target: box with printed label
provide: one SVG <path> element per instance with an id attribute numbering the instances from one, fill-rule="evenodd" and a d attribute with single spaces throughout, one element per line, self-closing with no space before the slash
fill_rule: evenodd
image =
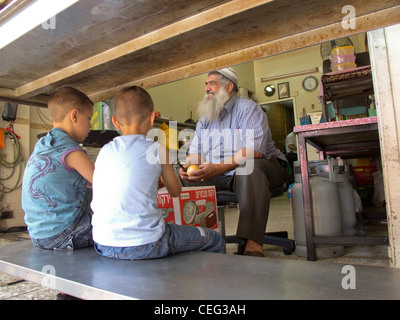
<path id="1" fill-rule="evenodd" d="M 174 204 L 173 199 L 166 190 L 164 187 L 163 189 L 159 190 L 158 194 L 157 199 L 158 208 L 162 210 L 162 212 L 164 219 L 166 223 L 181 224 L 180 219 L 176 221 L 174 209 Z"/>
<path id="2" fill-rule="evenodd" d="M 216 191 L 214 186 L 209 186 L 205 187 L 183 187 L 179 197 L 173 198 L 170 196 L 165 188 L 159 190 L 157 200 L 159 208 L 162 210 L 166 223 L 173 223 L 181 225 L 186 225 L 210 228 L 220 232 L 220 224 L 218 220 L 218 214 L 216 196 Z"/>

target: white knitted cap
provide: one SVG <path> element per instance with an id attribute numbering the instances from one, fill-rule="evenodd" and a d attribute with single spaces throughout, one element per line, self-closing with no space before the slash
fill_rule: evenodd
<path id="1" fill-rule="evenodd" d="M 217 70 L 215 70 L 227 78 L 231 81 L 237 86 L 238 84 L 238 76 L 234 70 L 230 67 L 226 68 Z"/>

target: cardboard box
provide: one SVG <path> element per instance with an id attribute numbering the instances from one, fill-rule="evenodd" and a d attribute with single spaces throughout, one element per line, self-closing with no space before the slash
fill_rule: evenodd
<path id="1" fill-rule="evenodd" d="M 174 223 L 180 225 L 187 225 L 201 227 L 207 227 L 221 233 L 220 222 L 219 224 L 216 196 L 216 191 L 214 186 L 209 186 L 205 187 L 183 187 L 179 197 L 173 198 L 170 196 L 165 188 L 159 190 L 157 198 L 158 206 L 162 211 L 166 223 Z"/>

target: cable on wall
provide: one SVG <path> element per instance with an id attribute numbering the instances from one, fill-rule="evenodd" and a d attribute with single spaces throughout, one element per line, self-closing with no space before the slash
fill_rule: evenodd
<path id="1" fill-rule="evenodd" d="M 21 145 L 19 141 L 20 137 L 14 132 L 12 123 L 5 129 L 0 128 L 0 166 L 12 171 L 4 178 L 0 177 L 0 193 L 10 193 L 20 188 L 22 184 L 22 173 L 23 161 L 22 150 Z M 12 145 L 12 155 L 11 159 L 8 159 L 7 154 L 3 152 L 4 148 L 9 141 Z M 17 174 L 16 182 L 11 186 L 5 186 L 8 181 Z"/>

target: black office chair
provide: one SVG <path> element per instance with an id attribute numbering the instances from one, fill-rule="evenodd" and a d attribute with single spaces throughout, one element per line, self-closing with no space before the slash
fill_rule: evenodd
<path id="1" fill-rule="evenodd" d="M 293 253 L 295 249 L 295 241 L 291 239 L 288 239 L 288 233 L 285 231 L 280 231 L 278 232 L 271 232 L 265 233 L 263 243 L 266 244 L 279 246 L 283 247 L 283 252 L 285 255 L 289 255 Z M 217 191 L 217 203 L 238 203 L 236 195 L 231 191 L 226 190 Z M 243 241 L 235 236 L 225 236 L 225 243 L 236 243 L 240 245 L 243 244 Z M 284 192 L 284 186 L 271 190 L 271 198 L 273 198 L 282 195 Z"/>

